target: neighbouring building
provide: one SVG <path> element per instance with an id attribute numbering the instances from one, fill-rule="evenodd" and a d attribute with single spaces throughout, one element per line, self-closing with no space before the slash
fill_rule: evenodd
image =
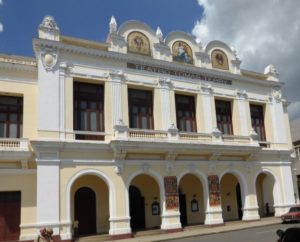
<path id="1" fill-rule="evenodd" d="M 295 202 L 290 156 L 292 152 L 292 147 L 286 101 L 281 95 L 282 83 L 274 66 L 270 65 L 266 68 L 264 74 L 240 69 L 241 62 L 235 50 L 221 41 L 211 41 L 204 47 L 185 32 L 170 32 L 165 39 L 159 27 L 155 33 L 148 25 L 138 21 L 127 21 L 118 28 L 115 19 L 111 19 L 107 41 L 103 43 L 63 36 L 53 18 L 47 15 L 38 28 L 38 38 L 33 39 L 34 58 L 0 55 L 0 241 L 12 240 L 29 241 L 35 239 L 41 227 L 52 227 L 57 240 L 72 240 L 74 221 L 79 222 L 78 231 L 79 236 L 106 232 L 113 239 L 130 237 L 134 231 L 152 228 L 159 228 L 167 232 L 178 231 L 185 225 L 195 224 L 218 225 L 230 220 L 253 221 L 265 216 L 279 216 L 287 211 Z"/>
<path id="2" fill-rule="evenodd" d="M 300 188 L 300 118 L 299 118 L 292 121 L 291 122 L 291 128 L 292 140 L 294 149 L 293 160 L 293 164 L 292 169 L 295 181 L 296 187 L 295 191 L 299 193 L 295 195 L 298 197 L 299 200 Z"/>

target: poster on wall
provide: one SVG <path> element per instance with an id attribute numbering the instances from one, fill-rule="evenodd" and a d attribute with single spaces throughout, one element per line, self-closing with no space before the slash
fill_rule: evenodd
<path id="1" fill-rule="evenodd" d="M 219 206 L 221 205 L 220 190 L 219 179 L 217 175 L 210 175 L 208 176 L 209 190 L 209 200 L 210 206 Z"/>
<path id="2" fill-rule="evenodd" d="M 166 209 L 175 209 L 179 207 L 178 186 L 177 188 L 177 177 L 175 176 L 167 176 L 165 177 L 164 178 L 164 183 L 166 202 Z"/>
<path id="3" fill-rule="evenodd" d="M 177 209 L 179 206 L 179 199 L 178 195 L 166 195 L 166 209 Z"/>

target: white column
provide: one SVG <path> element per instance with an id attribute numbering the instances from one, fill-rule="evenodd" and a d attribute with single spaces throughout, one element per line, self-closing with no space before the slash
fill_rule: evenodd
<path id="1" fill-rule="evenodd" d="M 249 135 L 248 124 L 247 126 L 248 119 L 248 115 L 251 115 L 246 112 L 248 103 L 247 100 L 247 93 L 244 91 L 240 91 L 238 90 L 236 94 L 237 98 L 238 112 L 240 124 L 240 134 L 244 136 L 248 136 Z"/>
<path id="2" fill-rule="evenodd" d="M 170 88 L 172 84 L 171 83 L 170 79 L 160 78 L 158 82 L 160 88 L 161 104 L 162 109 L 161 112 L 162 121 L 163 129 L 166 130 L 171 126 L 171 119 L 170 100 Z"/>
<path id="3" fill-rule="evenodd" d="M 213 105 L 211 97 L 213 93 L 213 88 L 212 90 L 211 86 L 203 86 L 205 85 L 201 86 L 202 102 L 203 106 L 203 110 L 205 110 L 204 120 L 205 132 L 207 133 L 211 133 L 216 125 L 215 126 L 213 122 L 213 118 L 212 114 L 213 110 L 212 109 Z"/>
<path id="4" fill-rule="evenodd" d="M 276 86 L 272 88 L 272 97 L 270 97 L 270 107 L 272 120 L 273 128 L 272 126 L 272 131 L 275 143 L 287 143 L 287 139 L 286 130 L 284 122 L 284 115 L 283 106 L 281 98 L 281 92 L 280 87 Z"/>
<path id="5" fill-rule="evenodd" d="M 117 72 L 111 72 L 110 75 L 111 79 L 112 95 L 112 117 L 113 125 L 114 125 L 118 124 L 120 120 L 123 120 L 122 105 L 122 80 L 124 80 L 124 76 L 123 72 L 119 71 L 115 71 Z"/>
<path id="6" fill-rule="evenodd" d="M 258 220 L 260 219 L 259 212 L 258 213 L 259 208 L 257 203 L 257 199 L 255 199 L 255 204 L 251 204 L 251 195 L 250 193 L 245 195 L 245 199 L 244 206 L 242 210 L 243 210 L 243 215 L 242 220 L 245 221 L 251 221 Z"/>
<path id="7" fill-rule="evenodd" d="M 46 227 L 51 227 L 54 231 L 54 235 L 59 235 L 59 227 L 60 219 L 59 215 L 60 207 L 60 180 L 59 171 L 60 167 L 57 153 L 50 153 L 40 154 L 37 160 L 37 228 Z"/>

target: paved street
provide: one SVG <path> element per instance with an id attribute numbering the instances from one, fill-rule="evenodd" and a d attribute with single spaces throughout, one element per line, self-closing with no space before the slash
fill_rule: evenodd
<path id="1" fill-rule="evenodd" d="M 222 241 L 231 242 L 268 242 L 273 242 L 277 241 L 277 237 L 276 232 L 277 229 L 284 229 L 291 227 L 300 227 L 300 223 L 294 223 L 292 224 L 278 224 L 274 225 L 255 228 L 251 228 L 242 230 L 212 234 L 208 235 L 202 235 L 194 237 L 178 239 L 172 239 L 172 241 L 177 242 L 218 242 Z M 249 227 L 252 225 L 249 223 Z"/>

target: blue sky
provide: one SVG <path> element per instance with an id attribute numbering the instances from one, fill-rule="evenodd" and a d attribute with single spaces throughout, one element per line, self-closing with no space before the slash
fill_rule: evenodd
<path id="1" fill-rule="evenodd" d="M 156 30 L 157 26 L 160 26 L 164 35 L 174 30 L 180 30 L 191 33 L 196 21 L 200 19 L 203 10 L 199 5 L 196 0 L 84 0 L 2 0 L 3 4 L 0 7 L 0 21 L 4 27 L 4 31 L 0 33 L 0 53 L 30 56 L 33 56 L 32 43 L 32 38 L 37 37 L 37 29 L 42 20 L 45 15 L 52 15 L 55 19 L 63 35 L 98 41 L 105 41 L 108 30 L 108 23 L 113 14 L 120 26 L 124 21 L 133 19 L 142 21 L 146 23 Z"/>

